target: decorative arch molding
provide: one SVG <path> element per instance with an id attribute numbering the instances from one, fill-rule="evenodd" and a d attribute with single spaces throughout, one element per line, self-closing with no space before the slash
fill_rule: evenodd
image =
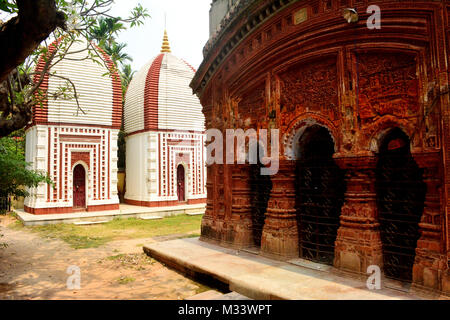
<path id="1" fill-rule="evenodd" d="M 287 160 L 296 160 L 295 149 L 295 144 L 298 139 L 302 136 L 306 129 L 314 125 L 317 125 L 323 127 L 329 131 L 330 135 L 333 140 L 335 147 L 335 152 L 339 151 L 340 140 L 338 131 L 335 125 L 330 121 L 324 117 L 316 114 L 308 113 L 297 118 L 291 123 L 283 136 L 282 141 L 282 148 L 281 152 Z"/>
<path id="2" fill-rule="evenodd" d="M 175 190 L 177 190 L 178 173 L 178 169 L 181 165 L 184 169 L 184 197 L 185 201 L 188 201 L 189 197 L 192 193 L 193 190 L 191 190 L 192 187 L 191 182 L 190 165 L 183 161 L 179 161 L 176 165 L 176 176 L 175 183 L 176 185 Z"/>
<path id="3" fill-rule="evenodd" d="M 74 171 L 77 166 L 80 165 L 84 168 L 85 172 L 85 203 L 87 208 L 89 206 L 89 202 L 91 199 L 90 191 L 91 187 L 90 180 L 90 172 L 89 167 L 86 163 L 86 162 L 82 160 L 79 160 L 73 164 L 71 168 L 71 177 L 70 182 L 67 186 L 67 188 L 71 191 L 68 193 L 72 194 L 74 192 L 73 188 L 74 180 Z M 73 197 L 71 197 L 72 206 L 74 205 L 74 201 L 75 201 Z"/>
<path id="4" fill-rule="evenodd" d="M 87 175 L 89 172 L 89 166 L 86 162 L 82 160 L 79 160 L 73 164 L 71 168 L 72 174 L 73 172 L 73 171 L 77 165 L 82 165 L 84 168 L 86 172 Z"/>
<path id="5" fill-rule="evenodd" d="M 413 127 L 411 125 L 410 121 L 390 116 L 381 119 L 372 126 L 365 133 L 369 138 L 365 144 L 362 144 L 366 150 L 373 152 L 374 154 L 378 154 L 382 143 L 387 134 L 389 134 L 393 129 L 397 128 L 401 130 L 409 137 L 412 151 L 414 147 L 414 141 L 413 136 L 415 132 Z"/>
<path id="6" fill-rule="evenodd" d="M 178 168 L 180 165 L 184 167 L 185 173 L 185 178 L 187 183 L 189 183 L 191 178 L 190 169 L 190 165 L 187 163 L 183 161 L 181 161 L 176 164 L 176 168 Z"/>
<path id="7" fill-rule="evenodd" d="M 71 162 L 72 168 L 71 166 L 72 172 L 76 165 L 82 163 L 84 165 L 87 173 L 90 168 L 90 164 L 91 152 L 90 150 L 83 151 L 79 150 L 75 150 L 71 152 Z"/>

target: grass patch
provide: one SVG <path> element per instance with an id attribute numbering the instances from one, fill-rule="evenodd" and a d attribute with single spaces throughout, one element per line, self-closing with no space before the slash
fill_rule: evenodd
<path id="1" fill-rule="evenodd" d="M 120 264 L 122 267 L 134 269 L 139 271 L 146 270 L 145 266 L 150 266 L 156 263 L 156 261 L 148 256 L 144 253 L 139 254 L 120 254 L 108 257 L 104 260 L 113 262 L 117 266 Z"/>
<path id="2" fill-rule="evenodd" d="M 107 238 L 103 237 L 95 237 L 83 236 L 69 235 L 67 236 L 62 236 L 61 239 L 70 245 L 72 248 L 77 249 L 96 248 L 108 242 L 109 241 Z"/>
<path id="3" fill-rule="evenodd" d="M 181 215 L 179 216 L 168 217 L 161 220 L 143 220 L 134 218 L 126 219 L 119 218 L 105 224 L 81 226 L 77 226 L 73 224 L 57 224 L 42 226 L 25 227 L 19 220 L 9 228 L 30 230 L 52 239 L 60 239 L 68 243 L 71 247 L 76 249 L 95 248 L 115 240 L 125 240 L 157 237 L 164 236 L 177 235 L 176 238 L 191 237 L 198 237 L 202 216 L 193 216 Z"/>
<path id="4" fill-rule="evenodd" d="M 132 277 L 122 277 L 118 279 L 117 278 L 117 282 L 122 285 L 123 285 L 136 281 L 136 279 Z"/>

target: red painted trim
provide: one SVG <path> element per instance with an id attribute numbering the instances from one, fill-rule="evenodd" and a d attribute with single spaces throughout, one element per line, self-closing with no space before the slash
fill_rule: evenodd
<path id="1" fill-rule="evenodd" d="M 142 133 L 149 132 L 153 132 L 172 133 L 178 133 L 197 134 L 205 134 L 205 131 L 184 130 L 170 129 L 142 129 L 144 130 L 134 131 L 136 132 L 126 134 L 126 138 L 127 137 L 135 135 Z"/>
<path id="2" fill-rule="evenodd" d="M 48 94 L 49 80 L 49 76 L 48 72 L 46 72 L 39 88 L 41 94 L 38 92 L 34 93 L 37 100 L 41 96 L 47 97 L 42 101 L 42 105 L 37 103 L 32 109 L 33 114 L 31 124 L 34 125 L 47 122 L 48 120 Z M 43 71 L 48 60 L 48 59 L 57 49 L 58 44 L 61 42 L 61 38 L 56 40 L 50 45 L 46 54 L 47 59 L 42 55 L 35 69 L 35 73 L 39 73 Z M 33 83 L 38 83 L 41 79 L 39 74 L 36 74 L 33 78 Z"/>
<path id="3" fill-rule="evenodd" d="M 166 165 L 166 171 L 167 169 L 166 175 L 168 178 L 167 182 L 168 184 L 168 192 L 165 194 L 171 196 L 172 194 L 172 181 L 173 183 L 172 177 L 172 173 L 173 167 L 172 169 L 171 155 L 170 157 L 171 153 L 170 150 L 169 145 L 166 138 L 166 150 L 165 148 L 166 154 L 166 160 L 167 158 Z"/>
<path id="4" fill-rule="evenodd" d="M 158 157 L 159 155 L 158 159 L 159 171 L 158 169 L 159 179 L 159 190 L 158 195 L 161 196 L 162 190 L 162 182 L 161 178 L 162 164 L 162 160 L 161 143 L 162 136 L 160 135 L 158 135 L 158 146 L 159 150 Z"/>
<path id="5" fill-rule="evenodd" d="M 88 206 L 87 210 L 88 212 L 101 211 L 106 211 L 119 210 L 119 204 L 110 204 L 106 205 L 102 205 L 92 206 Z"/>
<path id="6" fill-rule="evenodd" d="M 113 96 L 112 124 L 112 127 L 116 129 L 120 129 L 122 124 L 123 102 L 123 93 L 122 88 L 121 79 L 119 75 L 117 67 L 108 54 L 100 48 L 96 46 L 96 47 L 102 54 L 108 66 L 109 70 L 112 74 L 111 76 L 112 80 Z"/>
<path id="7" fill-rule="evenodd" d="M 47 165 L 48 163 L 47 169 L 47 173 L 50 178 L 51 175 L 50 167 L 51 155 L 51 150 L 52 150 L 54 146 L 51 143 L 51 128 L 48 128 L 48 152 Z M 47 184 L 47 202 L 50 202 L 50 184 Z"/>
<path id="8" fill-rule="evenodd" d="M 201 147 L 202 145 L 201 152 L 201 156 L 202 160 L 200 168 L 201 168 L 201 173 L 200 171 L 201 177 L 201 184 L 202 182 L 201 188 L 201 192 L 204 193 L 205 193 L 205 187 L 204 166 L 206 165 L 204 157 L 204 153 L 203 146 L 205 146 L 204 136 L 202 136 L 202 142 Z"/>
<path id="9" fill-rule="evenodd" d="M 108 195 L 107 199 L 111 199 L 110 180 L 110 174 L 111 156 L 111 147 L 110 143 L 111 137 L 111 133 L 109 130 L 108 135 L 108 146 L 107 144 L 108 152 L 108 158 L 107 162 L 108 164 L 107 181 Z"/>
<path id="10" fill-rule="evenodd" d="M 80 151 L 75 151 L 71 153 L 71 164 L 70 168 L 72 171 L 74 166 L 78 161 L 82 161 L 88 166 L 88 170 L 91 170 L 90 159 L 90 152 Z M 90 174 L 88 173 L 90 172 L 86 172 L 86 175 Z"/>
<path id="11" fill-rule="evenodd" d="M 42 125 L 60 127 L 68 127 L 85 128 L 105 129 L 118 129 L 110 127 L 112 126 L 106 125 L 87 124 L 73 123 L 51 122 L 40 122 L 42 123 L 38 123 L 38 125 Z"/>
<path id="12" fill-rule="evenodd" d="M 61 142 L 78 143 L 97 143 L 101 140 L 101 136 L 97 136 L 77 135 L 69 135 L 61 134 L 60 133 L 59 138 Z"/>
<path id="13" fill-rule="evenodd" d="M 195 74 L 197 71 L 195 68 L 186 61 L 183 59 L 181 59 Z"/>
<path id="14" fill-rule="evenodd" d="M 59 167 L 60 171 L 59 178 L 60 183 L 59 186 L 59 199 L 62 199 L 62 191 L 63 187 L 62 180 L 62 176 L 63 160 L 62 161 L 63 153 L 63 145 L 64 144 L 60 143 L 60 158 Z"/>
<path id="15" fill-rule="evenodd" d="M 126 204 L 145 207 L 168 207 L 175 206 L 188 205 L 201 204 L 206 203 L 206 198 L 201 198 L 203 199 L 189 199 L 188 201 L 184 202 L 180 202 L 176 200 L 174 201 L 140 201 L 125 199 L 124 200 Z"/>
<path id="16" fill-rule="evenodd" d="M 25 206 L 24 207 L 24 211 L 31 214 L 37 215 L 60 214 L 67 214 L 76 212 L 80 212 L 79 210 L 75 210 L 75 209 L 71 207 L 67 207 L 61 208 L 62 207 L 44 208 L 32 208 Z M 106 211 L 119 210 L 119 204 L 107 204 L 109 205 L 104 205 L 90 206 L 89 205 L 85 212 L 94 212 L 99 211 L 97 212 Z"/>
<path id="17" fill-rule="evenodd" d="M 144 126 L 145 130 L 154 130 L 158 129 L 158 124 L 159 84 L 161 65 L 165 54 L 159 54 L 154 60 L 151 66 L 147 75 L 144 94 Z"/>
<path id="18" fill-rule="evenodd" d="M 116 67 L 110 56 L 97 46 L 95 47 L 103 57 L 108 68 L 111 74 L 112 82 L 113 98 L 111 126 L 100 126 L 106 128 L 121 129 L 123 106 L 123 97 L 121 79 Z M 42 108 L 40 104 L 34 106 L 33 109 L 32 126 L 40 124 L 43 125 L 71 125 L 64 123 L 59 123 L 57 124 L 48 122 L 48 98 L 42 102 Z M 40 84 L 40 89 L 46 97 L 49 85 L 49 74 L 45 73 L 43 82 Z M 62 38 L 60 38 L 52 43 L 49 47 L 47 54 L 48 57 L 56 50 L 58 45 Z M 37 65 L 35 71 L 40 72 L 44 69 L 46 62 L 42 55 Z M 33 80 L 36 84 L 39 80 L 39 75 L 35 75 Z M 84 126 L 88 126 L 101 127 L 96 125 L 83 125 Z M 82 126 L 79 124 L 72 124 L 76 126 Z M 40 96 L 36 92 L 36 97 Z"/>

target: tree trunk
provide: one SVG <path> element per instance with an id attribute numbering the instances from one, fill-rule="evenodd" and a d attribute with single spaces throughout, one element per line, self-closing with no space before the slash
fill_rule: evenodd
<path id="1" fill-rule="evenodd" d="M 65 24 L 65 17 L 63 13 L 58 11 L 54 0 L 17 0 L 18 9 L 18 16 L 14 17 L 4 24 L 0 26 L 0 42 L 2 45 L 0 52 L 0 83 L 2 83 L 12 71 L 26 59 L 39 45 L 43 41 L 58 27 L 64 28 Z"/>

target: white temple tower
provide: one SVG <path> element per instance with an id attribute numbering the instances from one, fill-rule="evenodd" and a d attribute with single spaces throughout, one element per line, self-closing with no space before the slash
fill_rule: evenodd
<path id="1" fill-rule="evenodd" d="M 206 158 L 204 117 L 202 113 L 202 107 L 197 97 L 193 95 L 189 84 L 194 75 L 195 71 L 189 64 L 171 54 L 166 31 L 161 53 L 144 66 L 134 77 L 127 91 L 124 112 L 124 125 L 127 136 L 126 141 L 126 186 L 125 201 L 129 204 L 152 207 L 173 206 L 206 203 Z"/>
<path id="2" fill-rule="evenodd" d="M 122 106 L 122 95 L 121 82 L 110 58 L 96 47 L 92 47 L 103 57 L 104 63 L 99 64 L 87 58 L 87 41 L 78 41 L 73 43 L 64 59 L 53 66 L 50 71 L 57 76 L 47 76 L 40 86 L 41 90 L 49 93 L 43 104 L 34 108 L 32 124 L 27 128 L 26 143 L 26 159 L 31 165 L 32 169 L 48 173 L 54 182 L 54 188 L 48 185 L 43 185 L 29 190 L 31 195 L 25 199 L 25 211 L 34 214 L 70 213 L 76 211 L 95 211 L 114 210 L 119 208 L 119 200 L 117 190 L 117 148 L 118 134 L 121 126 Z M 79 107 L 75 98 L 68 100 L 54 99 L 51 93 L 57 92 L 60 87 L 68 86 L 65 78 L 70 79 L 76 87 Z M 45 62 L 43 58 L 36 68 L 37 73 L 44 68 Z M 49 48 L 49 52 L 55 50 L 56 43 Z"/>

